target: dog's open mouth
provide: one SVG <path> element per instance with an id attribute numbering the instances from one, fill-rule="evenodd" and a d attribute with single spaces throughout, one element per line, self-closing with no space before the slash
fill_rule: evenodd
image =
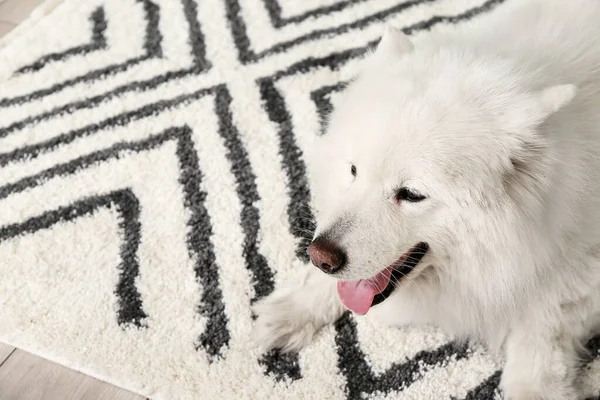
<path id="1" fill-rule="evenodd" d="M 342 302 L 347 308 L 356 313 L 362 315 L 366 314 L 370 308 L 384 301 L 393 291 L 398 283 L 415 268 L 427 252 L 429 248 L 428 244 L 423 242 L 416 245 L 391 265 L 372 278 L 355 281 L 338 281 L 337 286 L 338 293 Z"/>

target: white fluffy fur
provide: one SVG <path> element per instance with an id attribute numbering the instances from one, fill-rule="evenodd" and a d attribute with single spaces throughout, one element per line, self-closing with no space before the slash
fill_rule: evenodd
<path id="1" fill-rule="evenodd" d="M 327 133 L 317 144 L 313 162 L 318 234 L 336 225 L 336 240 L 348 253 L 349 264 L 334 277 L 338 279 L 365 279 L 375 275 L 418 242 L 426 241 L 431 248 L 415 272 L 386 301 L 369 312 L 391 324 L 436 324 L 456 336 L 485 341 L 492 350 L 503 351 L 507 359 L 501 385 L 507 400 L 580 398 L 575 377 L 580 348 L 600 323 L 600 203 L 600 2 L 593 0 L 541 0 L 537 2 L 512 2 L 511 22 L 501 20 L 466 35 L 452 33 L 433 35 L 414 45 L 396 29 L 387 30 L 377 51 L 366 59 L 361 73 L 348 87 L 341 102 L 331 116 Z M 305 346 L 318 328 L 335 320 L 343 311 L 335 289 L 335 283 L 317 269 L 258 304 L 257 339 L 265 348 L 280 347 L 290 350 Z M 427 196 L 423 202 L 398 204 L 393 201 L 395 188 L 410 187 Z M 357 167 L 356 179 L 349 173 L 352 163 Z"/>

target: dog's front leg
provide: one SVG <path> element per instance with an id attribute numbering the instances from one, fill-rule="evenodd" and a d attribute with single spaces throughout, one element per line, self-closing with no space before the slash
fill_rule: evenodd
<path id="1" fill-rule="evenodd" d="M 506 363 L 502 377 L 501 386 L 506 400 L 576 400 L 580 398 L 574 384 L 577 370 L 577 339 L 570 328 L 539 322 L 530 321 L 513 329 L 506 342 Z"/>
<path id="2" fill-rule="evenodd" d="M 328 276 L 315 268 L 310 267 L 299 272 L 297 276 L 285 283 L 283 287 L 277 289 L 274 293 L 257 303 L 254 307 L 254 311 L 257 316 L 253 333 L 254 339 L 259 347 L 264 351 L 274 348 L 279 348 L 285 351 L 297 351 L 310 343 L 315 333 L 323 326 L 334 322 L 341 316 L 345 309 L 339 299 L 336 288 L 336 280 Z"/>

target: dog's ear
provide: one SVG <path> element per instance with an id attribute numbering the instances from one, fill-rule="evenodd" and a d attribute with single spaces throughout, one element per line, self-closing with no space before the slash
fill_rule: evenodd
<path id="1" fill-rule="evenodd" d="M 523 109 L 517 110 L 511 122 L 516 124 L 514 127 L 516 132 L 520 132 L 509 157 L 509 165 L 504 175 L 504 184 L 506 192 L 512 197 L 522 203 L 526 201 L 537 201 L 542 193 L 549 187 L 548 178 L 550 174 L 551 164 L 547 139 L 538 133 L 536 129 L 552 115 L 570 103 L 576 95 L 577 86 L 568 84 L 551 86 L 533 93 L 528 104 Z M 526 128 L 525 132 L 520 130 Z"/>
<path id="2" fill-rule="evenodd" d="M 562 84 L 549 87 L 545 89 L 541 90 L 534 94 L 534 97 L 537 101 L 542 118 L 546 118 L 552 114 L 558 111 L 570 103 L 576 95 L 577 87 L 571 84 Z"/>
<path id="3" fill-rule="evenodd" d="M 375 52 L 375 57 L 396 57 L 410 52 L 415 48 L 408 37 L 401 29 L 391 26 L 386 26 L 385 30 Z"/>
<path id="4" fill-rule="evenodd" d="M 526 111 L 529 115 L 526 116 L 530 127 L 538 126 L 546 121 L 549 117 L 569 104 L 575 96 L 577 91 L 577 86 L 570 84 L 561 84 L 548 87 L 544 89 L 534 92 L 531 98 L 530 106 Z"/>
<path id="5" fill-rule="evenodd" d="M 537 130 L 547 119 L 570 103 L 576 95 L 577 87 L 571 84 L 561 84 L 552 86 L 530 93 L 524 101 L 517 102 L 518 105 L 510 105 L 507 110 L 502 119 L 505 129 L 523 136 L 537 135 Z"/>

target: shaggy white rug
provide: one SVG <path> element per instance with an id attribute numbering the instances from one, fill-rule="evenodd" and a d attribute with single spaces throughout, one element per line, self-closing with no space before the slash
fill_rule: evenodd
<path id="1" fill-rule="evenodd" d="M 432 30 L 474 29 L 475 25 L 493 23 L 497 14 L 510 11 L 510 3 L 524 0 L 53 0 L 46 3 L 0 44 L 0 340 L 154 399 L 346 399 L 365 398 L 432 399 L 489 399 L 496 396 L 501 363 L 477 348 L 459 345 L 436 330 L 388 329 L 348 314 L 321 332 L 312 346 L 297 355 L 258 354 L 248 339 L 253 321 L 250 304 L 266 295 L 297 268 L 308 268 L 303 249 L 309 237 L 309 180 L 303 155 L 320 132 L 321 120 L 354 70 L 357 57 L 376 43 L 385 22 L 393 21 L 418 41 Z M 589 362 L 582 382 L 591 391 L 599 387 L 600 363 Z"/>

